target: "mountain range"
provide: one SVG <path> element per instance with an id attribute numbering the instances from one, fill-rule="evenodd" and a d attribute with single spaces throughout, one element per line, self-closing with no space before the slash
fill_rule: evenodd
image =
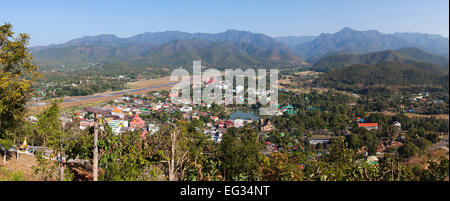
<path id="1" fill-rule="evenodd" d="M 242 31 L 230 30 L 218 34 L 198 33 L 189 33 L 173 31 L 152 33 L 146 33 L 127 38 L 119 38 L 113 35 L 103 35 L 78 38 L 62 44 L 43 47 L 34 47 L 30 48 L 37 64 L 42 67 L 50 67 L 57 68 L 63 66 L 68 66 L 73 67 L 89 65 L 91 63 L 107 63 L 127 62 L 143 64 L 153 67 L 163 66 L 171 68 L 181 66 L 191 66 L 194 59 L 200 59 L 204 61 L 207 66 L 214 67 L 228 66 L 241 67 L 259 65 L 298 65 L 301 61 L 294 51 L 287 45 L 265 35 Z"/>
<path id="2" fill-rule="evenodd" d="M 231 30 L 219 33 L 190 33 L 175 31 L 170 31 L 150 33 L 145 33 L 126 38 L 120 38 L 114 35 L 107 34 L 77 38 L 62 44 L 30 47 L 36 63 L 41 69 L 49 69 L 70 68 L 75 69 L 95 64 L 101 65 L 119 63 L 126 63 L 154 68 L 162 67 L 173 68 L 181 66 L 190 67 L 193 59 L 201 59 L 206 66 L 219 68 L 238 67 L 244 68 L 253 66 L 262 67 L 294 67 L 306 64 L 302 61 L 315 62 L 326 56 L 336 54 L 362 54 L 372 52 L 388 50 L 396 50 L 408 47 L 413 47 L 448 58 L 449 46 L 448 38 L 436 35 L 412 33 L 404 33 L 384 34 L 374 30 L 364 31 L 357 31 L 349 28 L 345 28 L 335 34 L 322 34 L 316 37 L 312 36 L 296 37 L 292 36 L 275 38 L 262 34 L 245 31 Z M 424 61 L 411 55 L 407 56 L 419 61 Z"/>
<path id="3" fill-rule="evenodd" d="M 310 61 L 317 61 L 323 56 L 332 53 L 344 52 L 347 53 L 359 54 L 387 50 L 393 50 L 408 47 L 415 47 L 426 51 L 435 54 L 448 57 L 449 51 L 449 39 L 441 36 L 428 34 L 410 33 L 404 33 L 384 34 L 375 30 L 361 31 L 357 31 L 349 28 L 345 28 L 338 32 L 333 34 L 322 34 L 310 42 L 300 44 L 294 47 L 299 56 L 306 58 Z"/>

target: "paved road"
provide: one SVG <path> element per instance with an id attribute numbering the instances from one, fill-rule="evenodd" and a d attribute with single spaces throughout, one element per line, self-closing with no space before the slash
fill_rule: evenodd
<path id="1" fill-rule="evenodd" d="M 427 150 L 430 151 L 441 148 L 444 149 L 449 150 L 449 138 L 447 135 L 447 137 L 434 145 Z"/>
<path id="2" fill-rule="evenodd" d="M 98 98 L 107 97 L 132 93 L 158 88 L 170 86 L 180 82 L 174 82 L 172 83 L 162 84 L 144 88 L 134 89 L 125 90 L 117 92 L 107 94 L 97 95 L 88 96 L 70 99 L 67 99 L 63 100 L 63 103 L 68 103 L 86 100 L 94 99 Z M 42 106 L 48 104 L 44 102 L 35 102 L 30 105 L 32 106 Z"/>

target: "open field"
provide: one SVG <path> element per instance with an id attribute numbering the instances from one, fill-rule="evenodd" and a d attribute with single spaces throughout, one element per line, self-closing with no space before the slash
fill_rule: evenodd
<path id="1" fill-rule="evenodd" d="M 411 113 L 402 113 L 406 116 L 410 118 L 416 117 L 419 118 L 429 118 L 433 117 L 439 119 L 449 119 L 449 115 L 447 114 L 442 114 L 430 115 L 426 115 Z M 394 116 L 398 114 L 398 113 L 386 111 L 382 111 L 384 112 L 379 112 L 381 113 L 388 116 Z"/>
<path id="2" fill-rule="evenodd" d="M 79 107 L 83 107 L 87 105 L 97 104 L 109 101 L 122 96 L 125 94 L 143 94 L 147 93 L 151 91 L 166 90 L 170 90 L 174 82 L 170 81 L 169 77 L 165 77 L 157 79 L 149 80 L 145 80 L 134 82 L 126 83 L 127 89 L 119 91 L 110 91 L 102 93 L 95 94 L 87 96 L 69 97 L 65 97 L 62 103 L 60 104 L 62 108 Z M 40 111 L 44 108 L 49 101 L 45 101 L 38 105 L 39 104 L 34 103 L 30 108 L 30 113 L 36 113 Z"/>

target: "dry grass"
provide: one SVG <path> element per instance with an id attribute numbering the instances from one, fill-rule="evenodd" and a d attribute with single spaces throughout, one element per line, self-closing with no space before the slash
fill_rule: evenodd
<path id="1" fill-rule="evenodd" d="M 447 119 L 447 120 L 449 119 L 449 115 L 448 114 L 444 114 L 430 115 L 423 115 L 411 113 L 405 113 L 405 115 L 411 118 L 411 117 L 426 118 L 434 117 L 438 119 Z"/>
<path id="2" fill-rule="evenodd" d="M 426 168 L 429 160 L 436 161 L 440 159 L 442 157 L 449 158 L 449 151 L 444 149 L 435 149 L 437 150 L 428 151 L 421 155 L 422 156 L 417 155 L 409 159 L 405 164 L 412 167 L 416 166 L 424 168 Z"/>
<path id="3" fill-rule="evenodd" d="M 444 119 L 448 120 L 449 119 L 449 115 L 448 114 L 444 114 L 428 115 L 424 115 L 412 113 L 404 113 L 404 115 L 410 118 L 416 117 L 417 118 L 429 118 L 433 117 L 439 119 Z M 382 111 L 384 112 L 379 112 L 381 113 L 388 116 L 394 116 L 398 114 L 398 113 L 386 111 Z"/>
<path id="4" fill-rule="evenodd" d="M 20 172 L 23 174 L 23 179 L 27 181 L 33 181 L 37 180 L 34 175 L 34 170 L 33 172 L 32 166 L 36 166 L 37 162 L 34 156 L 32 156 L 21 154 L 19 158 L 19 160 L 16 160 L 15 153 L 10 155 L 10 158 L 7 159 L 6 164 L 3 163 L 3 161 L 0 161 L 0 169 L 3 171 L 0 171 L 0 180 L 9 180 L 11 176 L 9 175 Z M 4 153 L 0 154 L 3 160 L 3 154 Z"/>
<path id="5" fill-rule="evenodd" d="M 317 76 L 321 74 L 320 72 L 308 71 L 303 71 L 301 72 L 297 72 L 294 74 L 298 75 L 309 76 L 309 75 L 313 76 Z"/>

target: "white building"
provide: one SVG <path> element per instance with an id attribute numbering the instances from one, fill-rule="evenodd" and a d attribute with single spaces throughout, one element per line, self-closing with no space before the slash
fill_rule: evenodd
<path id="1" fill-rule="evenodd" d="M 148 130 L 150 135 L 152 135 L 157 132 L 159 131 L 159 127 L 155 125 L 152 123 L 151 122 L 148 126 Z"/>
<path id="2" fill-rule="evenodd" d="M 234 120 L 234 126 L 237 128 L 242 127 L 244 125 L 244 121 L 241 119 L 238 119 Z"/>
<path id="3" fill-rule="evenodd" d="M 397 128 L 400 129 L 401 129 L 401 123 L 397 121 L 395 121 L 392 125 Z"/>

